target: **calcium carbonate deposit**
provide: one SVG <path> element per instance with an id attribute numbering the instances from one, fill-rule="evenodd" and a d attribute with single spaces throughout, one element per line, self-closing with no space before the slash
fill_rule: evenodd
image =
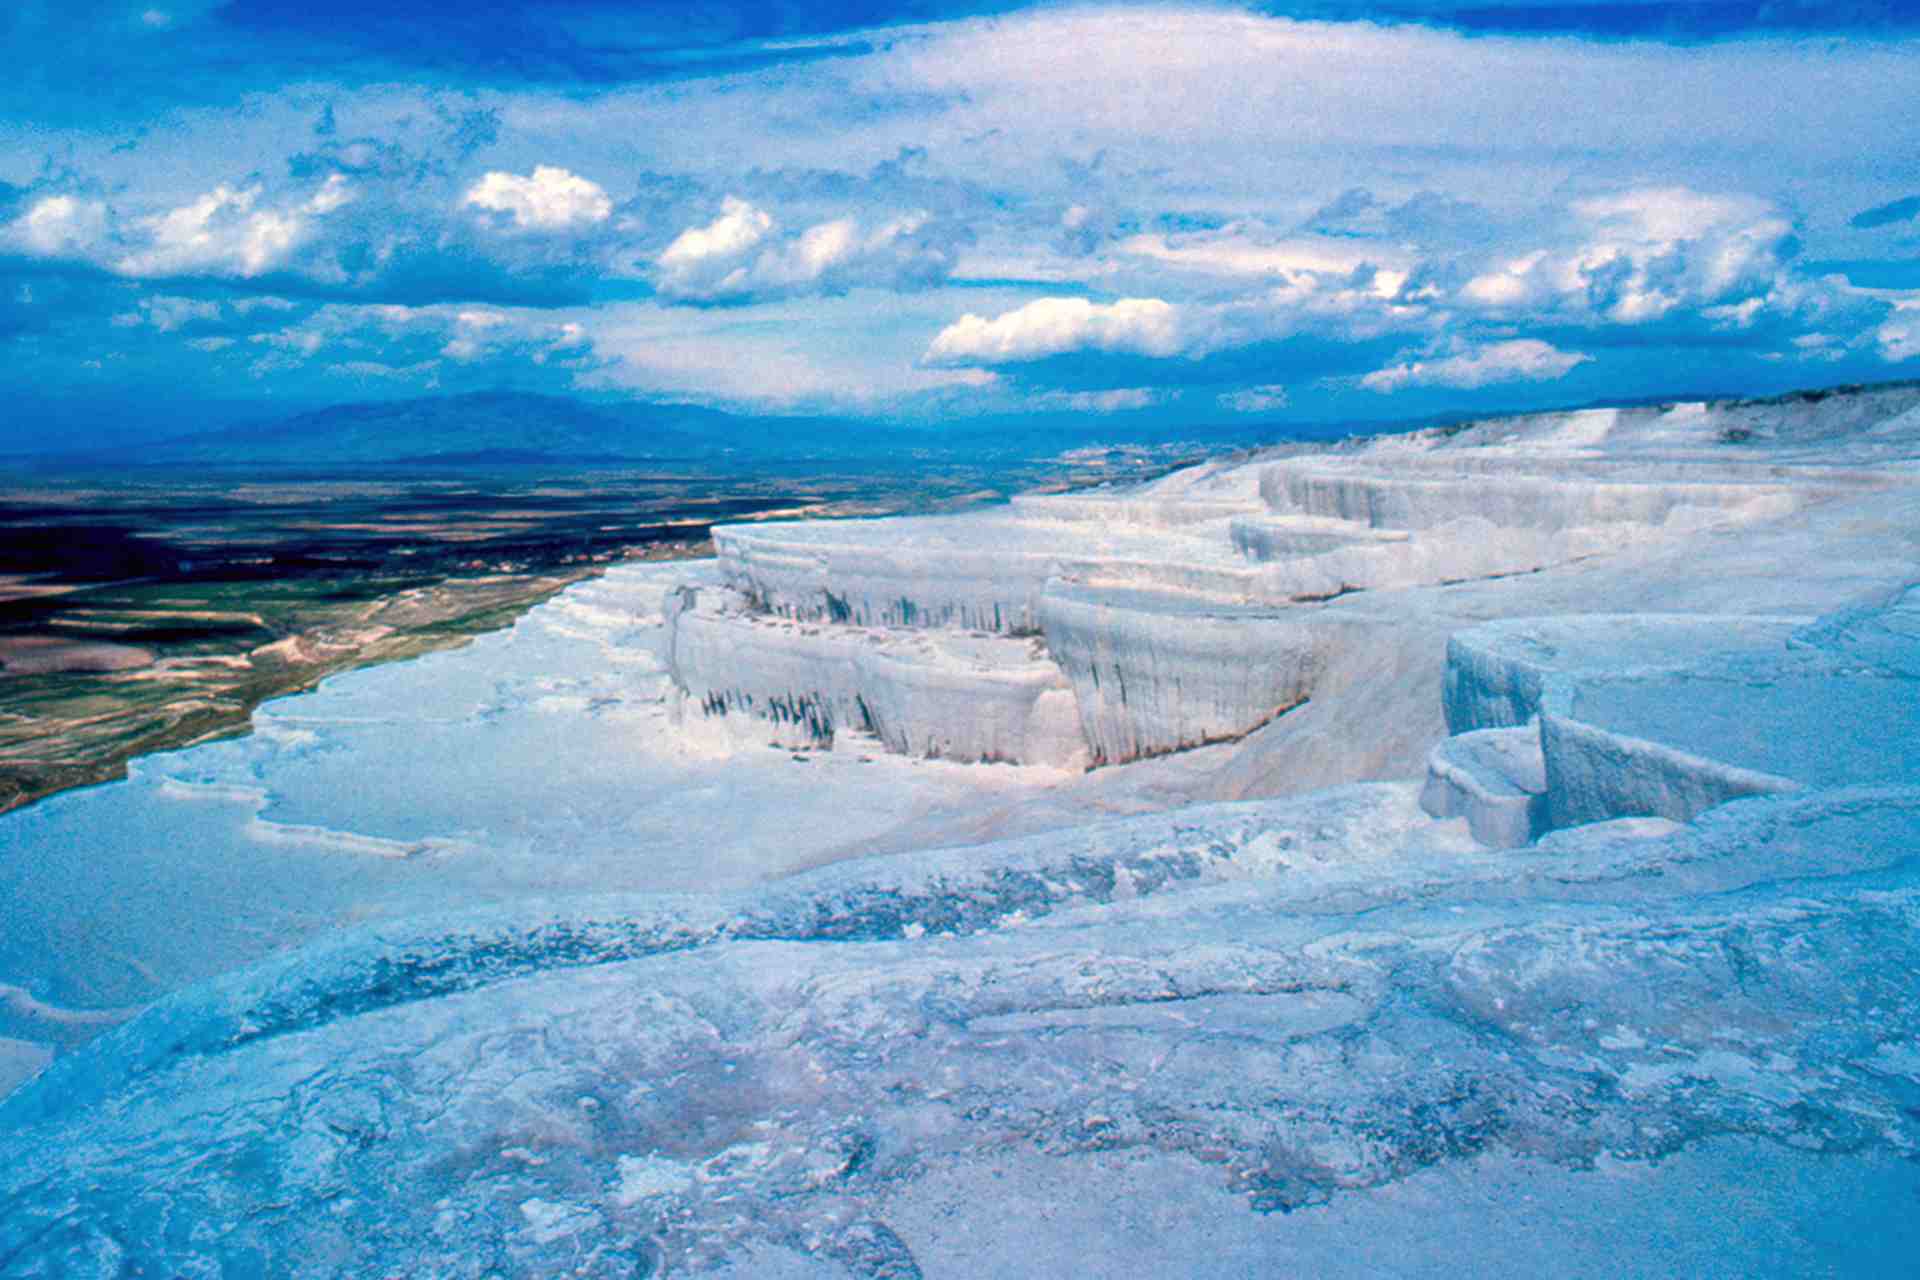
<path id="1" fill-rule="evenodd" d="M 0 822 L 0 1276 L 851 1276 L 1897 1275 L 1920 1257 L 1920 415 L 1920 387 L 1815 397 L 1546 415 L 1213 463 L 1135 489 L 1028 498 L 971 515 L 722 528 L 713 563 L 618 568 L 465 650 L 351 675 L 262 709 L 251 737 L 143 759 L 127 782 L 59 796 Z"/>

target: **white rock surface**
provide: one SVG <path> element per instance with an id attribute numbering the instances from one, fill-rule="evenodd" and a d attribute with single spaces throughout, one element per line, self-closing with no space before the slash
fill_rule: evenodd
<path id="1" fill-rule="evenodd" d="M 1127 589 L 1106 589 L 1057 581 L 1041 600 L 1041 619 L 1046 648 L 1070 679 L 1084 741 L 1095 765 L 1130 761 L 1242 736 L 1304 702 L 1313 691 L 1328 647 L 1338 641 L 1341 629 L 1308 611 L 1257 606 L 1197 605 L 1191 598 Z"/>
<path id="2" fill-rule="evenodd" d="M 944 523 L 774 528 L 720 566 L 615 570 L 463 651 L 348 676 L 262 710 L 256 735 L 138 762 L 132 778 L 0 817 L 0 974 L 43 1029 L 100 1020 L 0 1104 L 0 1274 L 947 1276 L 951 1274 L 1442 1276 L 1520 1271 L 1589 1276 L 1899 1274 L 1918 1250 L 1920 794 L 1913 691 L 1920 678 L 1920 388 L 1816 399 L 1537 416 L 1335 450 L 1195 469 L 1129 494 L 1071 496 Z M 828 704 L 862 681 L 897 679 L 908 723 L 955 706 L 974 644 L 1031 648 L 1056 598 L 1080 611 L 1040 639 L 1128 697 L 1105 706 L 1071 683 L 1085 737 L 1141 753 L 1305 687 L 1309 700 L 1230 741 L 1080 774 L 831 752 L 691 752 L 672 722 L 670 667 L 733 690 L 790 670 Z M 1600 555 L 1452 582 L 1477 552 L 1435 525 L 1376 536 L 1268 511 L 1259 483 L 1277 465 L 1387 476 L 1403 458 L 1412 477 L 1553 473 L 1631 487 L 1643 521 L 1606 520 L 1590 493 L 1559 526 L 1625 533 Z M 1461 818 L 1423 814 L 1414 780 L 1451 726 L 1449 806 L 1540 782 L 1562 820 L 1609 818 L 1488 849 Z M 1337 553 L 1423 546 L 1419 571 L 1307 605 L 1261 595 L 1263 577 Z M 691 574 L 704 600 L 725 574 L 796 617 L 721 611 L 668 643 L 665 596 Z M 1741 486 L 1756 467 L 1790 500 L 1763 510 L 1677 500 L 1674 485 Z M 875 621 L 901 598 L 900 632 L 820 624 L 844 570 Z M 1687 797 L 1706 767 L 1767 773 L 1792 791 Z M 1603 768 L 1555 724 L 1625 753 Z M 1558 520 L 1528 496 L 1501 518 Z M 904 671 L 859 671 L 862 644 Z"/>
<path id="3" fill-rule="evenodd" d="M 1539 727 L 1530 725 L 1521 728 L 1476 730 L 1446 738 L 1434 747 L 1428 758 L 1428 776 L 1421 798 L 1423 810 L 1435 818 L 1464 817 L 1474 838 L 1488 847 L 1507 848 L 1528 844 L 1547 829 L 1547 779 Z"/>
<path id="4" fill-rule="evenodd" d="M 1590 616 L 1510 620 L 1462 632 L 1451 638 L 1445 687 L 1449 724 L 1458 732 L 1430 756 L 1431 813 L 1466 813 L 1491 801 L 1474 794 L 1474 778 L 1499 771 L 1481 749 L 1491 734 L 1534 735 L 1543 768 L 1543 825 L 1562 828 L 1627 816 L 1655 816 L 1684 821 L 1731 799 L 1815 787 L 1920 779 L 1920 664 L 1915 664 L 1914 590 L 1904 589 L 1890 599 L 1813 622 L 1773 617 Z"/>
<path id="5" fill-rule="evenodd" d="M 757 610 L 821 627 L 954 629 L 1023 635 L 1040 631 L 1073 688 L 1088 760 L 1118 764 L 1252 733 L 1307 697 L 1338 665 L 1325 652 L 1343 628 L 1319 622 L 1314 609 L 1361 594 L 1484 581 L 1598 560 L 1656 553 L 1744 527 L 1780 526 L 1802 510 L 1912 491 L 1920 473 L 1898 460 L 1920 437 L 1913 387 L 1850 396 L 1539 415 L 1314 452 L 1297 446 L 1235 464 L 1199 467 L 1135 489 L 1019 498 L 1001 509 L 927 518 L 723 527 L 715 532 L 722 572 Z M 771 651 L 782 634 L 815 651 L 820 632 L 769 629 L 753 640 L 770 671 L 783 668 Z M 722 668 L 704 673 L 691 661 L 680 672 L 688 688 L 744 688 Z"/>
<path id="6" fill-rule="evenodd" d="M 685 730 L 712 718 L 748 719 L 765 728 L 763 740 L 783 746 L 832 746 L 836 734 L 863 733 L 901 755 L 971 762 L 1010 762 L 1058 768 L 1082 766 L 1085 759 L 1069 686 L 1036 639 L 951 631 L 822 626 L 753 611 L 736 591 L 710 588 L 686 588 L 670 600 L 666 611 L 668 670 L 676 685 L 675 718 Z"/>
<path id="7" fill-rule="evenodd" d="M 1124 1168 L 1169 1221 L 1215 1224 L 1145 1244 L 1134 1265 L 1155 1274 L 1214 1274 L 1204 1235 L 1220 1231 L 1249 1259 L 1346 1250 L 1335 1275 L 1394 1269 L 1377 1236 L 1431 1218 L 1422 1188 L 1453 1187 L 1460 1232 L 1512 1205 L 1516 1170 L 1552 1197 L 1533 1226 L 1583 1271 L 1640 1275 L 1711 1246 L 1734 1274 L 1776 1264 L 1777 1239 L 1728 1235 L 1718 1219 L 1673 1223 L 1659 1244 L 1583 1228 L 1624 1177 L 1678 1190 L 1704 1175 L 1726 1196 L 1764 1168 L 1771 1188 L 1839 1176 L 1875 1206 L 1856 1223 L 1870 1237 L 1911 1229 L 1899 1170 L 1920 1144 L 1908 1098 L 1920 1080 L 1912 841 L 1920 835 L 1920 790 L 1751 801 L 1669 834 L 1566 832 L 1538 857 L 1474 852 L 1412 823 L 1409 789 L 1375 788 L 1145 819 L 1000 846 L 839 867 L 740 898 L 634 900 L 384 926 L 181 994 L 52 1069 L 0 1107 L 0 1255 L 19 1276 L 72 1275 L 98 1263 L 176 1271 L 213 1260 L 289 1274 L 724 1273 L 780 1250 L 798 1275 L 939 1276 L 980 1255 L 968 1237 L 1030 1234 L 1054 1257 L 1068 1244 L 1048 1224 L 1070 1203 L 1076 1231 L 1134 1233 L 1139 1204 L 1089 1198 Z M 1797 1236 L 1829 1208 L 1783 1201 Z M 971 1231 L 935 1230 L 941 1198 Z M 1708 1159 L 1729 1140 L 1747 1157 Z"/>

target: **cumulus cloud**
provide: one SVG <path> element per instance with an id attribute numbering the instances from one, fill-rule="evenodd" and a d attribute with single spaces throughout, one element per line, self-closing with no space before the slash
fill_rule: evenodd
<path id="1" fill-rule="evenodd" d="M 1920 290 L 1895 298 L 1895 311 L 1873 332 L 1873 339 L 1881 358 L 1888 363 L 1897 363 L 1920 358 Z"/>
<path id="2" fill-rule="evenodd" d="M 83 199 L 68 195 L 54 195 L 39 200 L 9 228 L 17 242 L 36 256 L 55 257 L 84 254 L 105 238 L 107 227 L 107 208 L 101 201 Z"/>
<path id="3" fill-rule="evenodd" d="M 969 313 L 940 330 L 922 358 L 932 365 L 1013 365 L 1073 354 L 1196 361 L 1306 336 L 1319 343 L 1368 342 L 1388 334 L 1426 334 L 1443 321 L 1443 314 L 1429 307 L 1402 303 L 1384 272 L 1365 262 L 1349 271 L 1324 274 L 1308 271 L 1255 274 L 1215 285 L 1192 302 L 1135 296 L 1106 304 L 1080 298 L 1046 297 L 991 318 Z M 1244 371 L 1232 375 L 1232 381 L 1244 381 Z"/>
<path id="4" fill-rule="evenodd" d="M 1175 355 L 1181 348 L 1181 316 L 1178 307 L 1158 298 L 1124 298 L 1110 304 L 1097 304 L 1081 298 L 1045 297 L 990 319 L 970 313 L 939 331 L 926 352 L 927 363 L 939 365 L 1018 363 L 1081 350 L 1163 357 Z"/>
<path id="5" fill-rule="evenodd" d="M 454 312 L 454 335 L 440 350 L 441 355 L 466 364 L 478 359 L 487 349 L 491 333 L 508 325 L 510 317 L 506 313 L 488 308 L 468 308 Z"/>
<path id="6" fill-rule="evenodd" d="M 1186 405 L 1266 413 L 1289 385 L 1300 417 L 1368 371 L 1439 377 L 1523 334 L 1600 357 L 1623 395 L 1694 382 L 1705 342 L 1732 381 L 1758 356 L 1849 361 L 1832 376 L 1870 378 L 1879 359 L 1911 359 L 1911 314 L 1817 275 L 1909 238 L 1912 200 L 1887 178 L 1920 137 L 1910 102 L 1920 45 L 1849 41 L 1812 61 L 1788 42 L 1736 41 L 1680 50 L 1639 41 L 1468 40 L 1417 24 L 1303 23 L 1203 5 L 1130 11 L 1047 6 L 984 20 L 941 18 L 784 74 L 684 80 L 667 89 L 470 95 L 401 82 L 340 82 L 252 99 L 247 112 L 142 112 L 169 124 L 114 152 L 125 129 L 48 130 L 33 185 L 0 189 L 1 312 L 0 335 L 72 327 L 56 360 L 92 356 L 111 316 L 137 317 L 109 335 L 133 351 L 238 336 L 211 365 L 255 354 L 481 377 L 515 328 L 461 323 L 458 312 L 572 309 L 599 336 L 608 314 L 652 293 L 648 336 L 632 340 L 636 385 L 743 397 L 881 386 L 900 399 L 994 374 L 998 407 L 1099 387 L 1179 387 Z M 451 307 L 393 337 L 390 356 L 365 328 L 321 336 L 251 344 L 251 329 L 134 298 L 155 293 L 208 297 L 268 292 L 302 300 Z M 1912 284 L 1906 259 L 1877 275 L 1855 272 L 1856 283 Z M 37 81 L 29 61 L 20 101 L 67 77 L 55 66 Z M 1610 103 L 1606 112 L 1539 112 L 1544 100 Z M 657 303 L 756 307 L 754 320 Z M 872 297 L 958 278 L 970 289 Z M 196 23 L 185 18 L 153 46 L 176 48 Z M 1767 84 L 1768 111 L 1752 110 L 1753 84 Z M 152 0 L 114 10 L 123 28 Z M 151 288 L 114 277 L 150 271 Z"/>
<path id="7" fill-rule="evenodd" d="M 890 219 L 868 230 L 852 218 L 838 218 L 810 225 L 795 235 L 783 235 L 771 214 L 745 200 L 728 195 L 717 220 L 682 231 L 655 259 L 655 287 L 664 299 L 697 303 L 740 303 L 816 293 L 837 295 L 859 285 L 909 290 L 938 284 L 951 272 L 958 245 L 965 236 L 921 211 Z"/>
<path id="8" fill-rule="evenodd" d="M 539 366 L 554 360 L 584 368 L 583 359 L 589 355 L 592 343 L 583 325 L 575 321 L 550 321 L 490 307 L 415 309 L 409 322 L 431 329 L 444 325 L 451 334 L 436 354 L 464 365 L 516 354 Z"/>
<path id="9" fill-rule="evenodd" d="M 1444 357 L 1410 361 L 1378 370 L 1361 378 L 1361 385 L 1376 392 L 1390 393 L 1409 386 L 1437 386 L 1458 389 L 1473 389 L 1498 383 L 1552 381 L 1592 358 L 1586 354 L 1562 351 L 1548 343 L 1533 339 L 1514 339 Z"/>
<path id="10" fill-rule="evenodd" d="M 220 302 L 167 295 L 153 295 L 140 299 L 137 310 L 114 316 L 112 323 L 119 327 L 149 326 L 159 333 L 170 333 L 199 322 L 217 322 L 223 317 Z"/>
<path id="11" fill-rule="evenodd" d="M 1372 349 L 1356 372 L 1381 364 L 1381 344 L 1396 339 L 1411 349 L 1363 383 L 1380 392 L 1416 385 L 1464 388 L 1559 378 L 1591 356 L 1512 336 L 1517 327 L 1594 331 L 1640 330 L 1646 337 L 1609 336 L 1611 343 L 1727 342 L 1787 359 L 1828 360 L 1861 347 L 1797 341 L 1807 334 L 1867 333 L 1884 320 L 1887 304 L 1864 298 L 1839 278 L 1815 278 L 1797 269 L 1798 241 L 1793 218 L 1762 198 L 1668 186 L 1599 193 L 1532 214 L 1535 247 L 1493 258 L 1485 246 L 1486 214 L 1428 192 L 1395 205 L 1353 188 L 1322 205 L 1309 221 L 1392 221 L 1410 233 L 1277 234 L 1253 218 L 1190 231 L 1139 233 L 1110 242 L 1100 260 L 1109 284 L 1148 285 L 1156 294 L 1108 304 L 1049 297 L 998 315 L 966 315 L 939 331 L 923 357 L 930 365 L 991 367 L 1035 362 L 1062 356 L 1184 357 L 1191 368 L 1167 376 L 1183 383 L 1216 371 L 1227 385 L 1217 402 L 1237 412 L 1268 412 L 1282 406 L 1262 390 L 1245 391 L 1254 353 L 1284 347 Z M 1059 371 L 1051 366 L 1018 375 L 1045 380 Z M 1436 244 L 1411 233 L 1432 225 Z M 1136 377 L 1110 368 L 1101 376 Z"/>
<path id="12" fill-rule="evenodd" d="M 254 208 L 259 192 L 255 189 L 234 189 L 223 184 L 193 201 L 143 222 L 148 235 L 146 247 L 120 259 L 116 267 L 122 274 L 148 277 L 207 272 L 230 272 L 244 277 L 261 274 L 284 258 L 295 242 L 300 228 L 297 218 L 276 210 Z"/>
<path id="13" fill-rule="evenodd" d="M 527 177 L 503 171 L 488 171 L 464 194 L 462 205 L 503 215 L 518 229 L 547 231 L 569 230 L 603 222 L 611 216 L 614 207 L 604 188 L 561 167 L 540 165 Z"/>
<path id="14" fill-rule="evenodd" d="M 119 191 L 104 202 L 65 192 L 27 192 L 13 199 L 12 220 L 0 223 L 0 254 L 9 251 L 144 280 L 197 278 L 284 295 L 340 300 L 552 306 L 577 305 L 633 276 L 634 230 L 617 228 L 612 215 L 562 235 L 517 230 L 513 205 L 501 210 L 466 209 L 452 176 L 405 147 L 360 140 L 290 157 L 291 183 L 226 181 L 189 199 L 157 200 L 134 189 Z M 545 183 L 546 198 L 521 206 L 519 218 L 533 226 L 590 215 L 598 205 L 585 197 L 566 207 L 567 183 Z"/>
<path id="15" fill-rule="evenodd" d="M 223 184 L 188 203 L 140 221 L 134 247 L 108 264 L 118 274 L 146 278 L 201 274 L 254 278 L 283 267 L 313 231 L 314 222 L 352 202 L 356 194 L 345 178 L 335 173 L 305 200 L 277 206 L 263 205 L 259 188 L 234 188 Z"/>
<path id="16" fill-rule="evenodd" d="M 708 226 L 687 228 L 657 258 L 662 292 L 670 295 L 709 296 L 737 274 L 742 282 L 747 261 L 774 228 L 771 215 L 743 200 L 728 195 L 723 202 L 722 215 Z"/>
<path id="17" fill-rule="evenodd" d="M 1568 319 L 1590 319 L 1635 326 L 1664 318 L 1679 309 L 1731 305 L 1767 294 L 1797 251 L 1792 222 L 1767 202 L 1748 196 L 1706 194 L 1679 187 L 1632 190 L 1578 201 L 1571 207 L 1573 242 L 1534 250 L 1502 261 L 1470 279 L 1458 293 L 1461 304 L 1486 310 L 1558 312 Z"/>

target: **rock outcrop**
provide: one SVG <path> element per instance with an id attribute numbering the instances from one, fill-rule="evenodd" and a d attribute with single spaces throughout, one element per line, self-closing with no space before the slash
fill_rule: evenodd
<path id="1" fill-rule="evenodd" d="M 1427 808 L 1438 817 L 1464 812 L 1487 843 L 1520 844 L 1539 832 L 1638 815 L 1686 821 L 1733 799 L 1801 790 L 1920 780 L 1920 671 L 1913 639 L 1920 636 L 1920 587 L 1911 587 L 1880 603 L 1817 620 L 1747 617 L 1637 615 L 1508 620 L 1465 632 L 1451 640 L 1445 693 L 1449 725 L 1456 734 L 1436 747 L 1430 761 Z M 1531 787 L 1531 826 L 1503 820 L 1502 769 L 1479 747 L 1497 733 L 1510 746 L 1503 759 L 1528 752 L 1539 760 L 1538 784 Z"/>
<path id="2" fill-rule="evenodd" d="M 1006 507 L 941 517 L 728 526 L 714 532 L 720 570 L 733 594 L 672 612 L 671 671 L 683 701 L 683 723 L 715 718 L 760 725 L 758 741 L 823 743 L 850 729 L 876 733 L 890 750 L 961 760 L 1107 766 L 1243 738 L 1312 699 L 1347 651 L 1373 642 L 1347 605 L 1353 596 L 1497 579 L 1783 520 L 1813 504 L 1920 481 L 1910 469 L 1880 463 L 1920 433 L 1913 420 L 1920 388 L 1814 398 L 1534 415 L 1312 451 L 1295 448 L 1177 473 L 1143 488 L 1017 498 Z M 1513 727 L 1522 691 L 1482 686 L 1471 696 L 1515 702 L 1504 716 L 1451 727 Z M 1584 731 L 1553 720 L 1546 730 L 1571 742 Z M 1499 678 L 1526 683 L 1527 671 L 1511 666 Z M 1741 773 L 1722 787 L 1762 785 Z"/>

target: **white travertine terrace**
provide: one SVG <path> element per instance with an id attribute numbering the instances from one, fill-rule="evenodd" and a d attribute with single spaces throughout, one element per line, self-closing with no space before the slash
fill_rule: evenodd
<path id="1" fill-rule="evenodd" d="M 1452 637 L 1444 697 L 1452 733 L 1430 755 L 1426 807 L 1437 816 L 1465 815 L 1486 844 L 1523 844 L 1543 831 L 1631 816 L 1655 816 L 1683 822 L 1734 799 L 1821 787 L 1909 782 L 1920 777 L 1920 685 L 1913 641 L 1920 636 L 1920 588 L 1908 588 L 1875 608 L 1856 608 L 1820 620 L 1714 616 L 1577 616 L 1499 621 Z M 1514 789 L 1513 759 L 1535 760 L 1528 793 L 1532 826 L 1505 818 Z M 1499 758 L 1476 748 L 1496 734 L 1506 748 Z"/>
<path id="2" fill-rule="evenodd" d="M 1550 415 L 1192 469 L 1138 490 L 1033 499 L 969 517 L 728 530 L 719 562 L 618 566 L 466 649 L 357 673 L 262 710 L 255 735 L 136 761 L 135 777 L 10 814 L 0 832 L 0 1091 L 0 1199 L 0 1273 L 17 1274 L 948 1276 L 1907 1275 L 1920 1248 L 1920 856 L 1920 387 L 1759 402 Z M 1363 494 L 1370 523 L 1271 509 L 1271 490 Z M 836 751 L 688 751 L 701 732 L 800 747 L 864 730 Z M 927 762 L 924 757 L 1110 761 L 1087 772 Z"/>
<path id="3" fill-rule="evenodd" d="M 676 612 L 673 676 L 698 715 L 755 719 L 818 743 L 847 728 L 873 728 L 891 749 L 946 758 L 1114 764 L 1242 737 L 1312 698 L 1346 651 L 1368 643 L 1347 607 L 1354 596 L 1497 579 L 1748 526 L 1778 524 L 1806 506 L 1920 480 L 1899 450 L 1920 434 L 1913 387 L 1849 395 L 1538 415 L 1200 466 L 1127 490 L 1020 496 L 1003 508 L 934 517 L 728 526 L 714 531 L 721 572 L 737 594 L 725 608 Z M 987 639 L 1041 637 L 1009 663 Z M 1079 741 L 1063 743 L 1061 725 L 1078 720 Z M 972 635 L 971 648 L 924 637 Z M 1071 688 L 1072 717 L 1058 694 Z"/>
<path id="4" fill-rule="evenodd" d="M 1313 690 L 1328 648 L 1345 629 L 1315 611 L 1258 605 L 1213 604 L 1170 593 L 1054 581 L 1043 598 L 1041 611 L 1046 647 L 1070 679 L 1086 744 L 1094 764 L 1119 763 L 1238 737 L 1305 701 Z"/>
<path id="5" fill-rule="evenodd" d="M 980 762 L 1012 761 L 1069 768 L 1084 762 L 1072 696 L 1059 668 L 1049 661 L 1037 639 L 955 631 L 822 626 L 755 612 L 730 588 L 685 587 L 667 601 L 671 667 L 681 674 L 681 723 L 706 717 L 743 717 L 758 723 L 770 744 L 799 747 L 831 745 L 837 733 L 871 733 L 887 749 L 901 754 Z"/>

